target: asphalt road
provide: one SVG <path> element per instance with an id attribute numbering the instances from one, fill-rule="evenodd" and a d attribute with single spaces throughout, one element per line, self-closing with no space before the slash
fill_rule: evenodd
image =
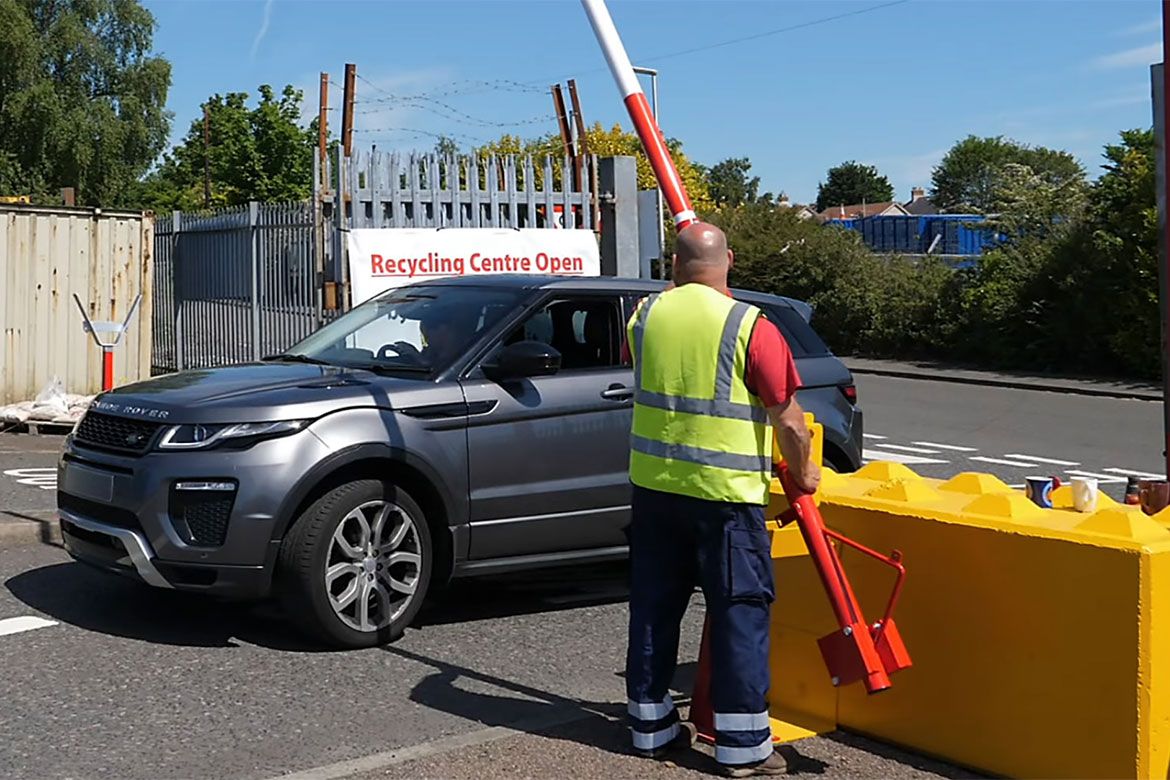
<path id="1" fill-rule="evenodd" d="M 18 778 L 269 778 L 295 771 L 302 780 L 336 777 L 541 777 L 571 774 L 584 777 L 700 777 L 711 765 L 699 751 L 670 769 L 626 756 L 621 724 L 625 638 L 624 569 L 620 566 L 501 578 L 455 587 L 425 611 L 419 626 L 388 648 L 345 653 L 319 651 L 287 627 L 271 607 L 224 603 L 146 589 L 75 565 L 56 547 L 36 544 L 0 549 L 0 776 Z M 923 474 L 945 477 L 963 470 L 989 471 L 1016 485 L 1028 474 L 1088 472 L 1121 480 L 1104 486 L 1117 496 L 1127 470 L 1160 471 L 1161 407 L 1154 403 L 863 376 L 858 378 L 871 458 L 900 459 Z M 967 773 L 845 735 L 797 743 L 802 768 L 829 777 L 965 777 Z M 51 512 L 54 493 L 44 474 L 9 471 L 53 467 L 55 440 L 0 436 L 0 512 Z M 698 598 L 687 615 L 676 694 L 690 690 L 702 615 Z"/>

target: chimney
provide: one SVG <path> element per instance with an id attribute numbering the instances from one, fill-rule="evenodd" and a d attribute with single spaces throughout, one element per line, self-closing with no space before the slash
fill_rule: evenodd
<path id="1" fill-rule="evenodd" d="M 920 187 L 914 187 L 911 191 L 911 200 L 914 201 L 925 197 L 925 192 L 924 188 Z"/>
<path id="2" fill-rule="evenodd" d="M 780 207 L 787 208 L 791 205 L 789 196 L 785 193 L 781 192 L 777 205 Z"/>

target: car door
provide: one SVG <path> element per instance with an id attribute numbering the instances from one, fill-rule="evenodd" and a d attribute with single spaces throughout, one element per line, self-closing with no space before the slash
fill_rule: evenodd
<path id="1" fill-rule="evenodd" d="M 463 383 L 469 407 L 491 410 L 470 416 L 468 432 L 471 540 L 470 558 L 484 559 L 622 546 L 627 542 L 623 532 L 629 513 L 628 446 L 632 414 L 632 370 L 622 357 L 623 318 L 619 295 L 575 293 L 551 296 L 501 338 L 497 348 L 525 339 L 548 343 L 562 354 L 562 366 L 557 374 L 504 382 L 491 381 L 476 368 Z"/>

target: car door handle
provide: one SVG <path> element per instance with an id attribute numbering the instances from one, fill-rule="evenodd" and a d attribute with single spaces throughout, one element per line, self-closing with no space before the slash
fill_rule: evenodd
<path id="1" fill-rule="evenodd" d="M 634 389 L 618 384 L 614 384 L 600 394 L 602 398 L 612 400 L 624 400 L 632 397 L 634 393 Z"/>

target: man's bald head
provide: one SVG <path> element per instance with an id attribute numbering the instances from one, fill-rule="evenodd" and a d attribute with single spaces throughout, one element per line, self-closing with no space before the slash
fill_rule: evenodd
<path id="1" fill-rule="evenodd" d="M 725 234 L 718 228 L 708 223 L 696 222 L 681 231 L 677 236 L 675 253 L 673 279 L 679 284 L 694 282 L 720 288 L 726 287 L 728 271 L 733 257 L 729 251 Z"/>

